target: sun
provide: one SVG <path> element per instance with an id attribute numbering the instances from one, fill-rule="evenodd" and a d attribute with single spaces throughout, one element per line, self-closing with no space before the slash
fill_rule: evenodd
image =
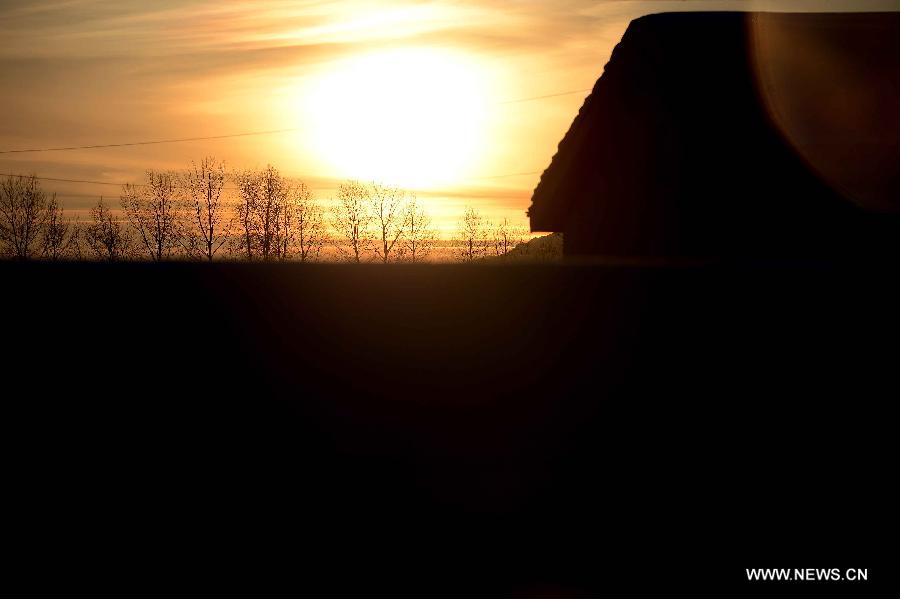
<path id="1" fill-rule="evenodd" d="M 307 98 L 308 121 L 312 124 L 312 141 L 316 151 L 341 177 L 375 181 L 417 188 L 432 188 L 457 181 L 469 174 L 481 155 L 485 115 L 485 82 L 475 62 L 461 53 L 429 48 L 406 48 L 370 54 L 342 61 L 313 84 Z"/>

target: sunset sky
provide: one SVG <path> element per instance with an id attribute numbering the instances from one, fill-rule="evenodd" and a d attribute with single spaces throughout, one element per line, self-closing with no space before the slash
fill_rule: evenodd
<path id="1" fill-rule="evenodd" d="M 162 145 L 0 155 L 0 172 L 113 183 L 137 182 L 145 169 L 179 169 L 206 155 L 213 155 L 237 169 L 275 164 L 287 176 L 302 178 L 324 201 L 341 179 L 379 180 L 417 190 L 442 228 L 449 230 L 468 204 L 490 216 L 523 222 L 531 191 L 630 20 L 644 14 L 672 10 L 897 10 L 897 0 L 707 1 L 490 0 L 410 2 L 244 0 L 207 2 L 183 0 L 3 0 L 0 10 L 0 115 L 0 150 L 105 144 L 288 129 L 284 133 Z M 68 209 L 83 210 L 102 196 L 118 200 L 118 185 L 44 181 Z"/>

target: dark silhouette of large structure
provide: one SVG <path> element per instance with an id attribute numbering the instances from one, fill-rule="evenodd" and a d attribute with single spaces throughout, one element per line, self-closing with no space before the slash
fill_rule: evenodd
<path id="1" fill-rule="evenodd" d="M 632 21 L 536 188 L 529 214 L 533 231 L 564 231 L 566 255 L 768 257 L 825 257 L 872 256 L 895 250 L 900 192 L 900 13 L 787 14 L 737 13 L 662 13 Z"/>

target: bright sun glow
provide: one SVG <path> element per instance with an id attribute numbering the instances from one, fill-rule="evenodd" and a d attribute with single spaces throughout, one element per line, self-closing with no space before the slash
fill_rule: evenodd
<path id="1" fill-rule="evenodd" d="M 307 100 L 307 111 L 314 129 L 312 141 L 318 151 L 343 177 L 378 181 L 410 187 L 426 188 L 458 181 L 471 173 L 480 156 L 485 117 L 485 84 L 473 62 L 460 54 L 435 49 L 403 49 L 377 53 L 351 59 L 337 65 L 313 85 Z"/>

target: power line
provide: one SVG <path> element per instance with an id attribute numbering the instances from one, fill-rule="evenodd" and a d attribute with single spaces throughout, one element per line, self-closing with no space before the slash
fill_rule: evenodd
<path id="1" fill-rule="evenodd" d="M 544 171 L 532 171 L 528 172 L 523 172 L 506 174 L 498 175 L 485 176 L 481 177 L 472 177 L 472 179 L 476 179 L 480 180 L 485 179 L 492 179 L 513 177 L 520 176 L 532 175 L 536 174 L 540 174 Z"/>
<path id="2" fill-rule="evenodd" d="M 498 102 L 498 104 L 502 105 L 526 102 L 531 101 L 550 98 L 572 95 L 579 93 L 583 93 L 592 91 L 591 87 L 590 88 L 582 89 L 549 94 L 544 95 Z"/>
<path id="3" fill-rule="evenodd" d="M 102 185 L 117 186 L 121 187 L 125 184 L 120 183 L 88 180 L 65 179 L 63 178 L 56 178 L 37 176 L 6 173 L 0 173 L 0 176 L 11 177 L 30 178 L 34 178 L 39 180 L 60 182 L 77 183 Z M 138 186 L 144 186 L 139 184 Z"/>
<path id="4" fill-rule="evenodd" d="M 198 141 L 205 141 L 252 136 L 267 135 L 298 131 L 300 129 L 294 128 L 286 129 L 250 132 L 212 136 L 169 139 L 105 144 L 97 144 L 81 146 L 4 150 L 0 150 L 0 154 L 33 153 L 92 149 L 111 148 L 152 145 Z"/>
<path id="5" fill-rule="evenodd" d="M 32 148 L 5 150 L 0 150 L 0 155 L 47 152 L 55 152 L 79 150 L 102 149 L 143 146 L 200 141 L 207 141 L 254 136 L 272 135 L 300 131 L 299 127 L 273 130 L 256 131 L 210 136 L 178 138 L 157 140 L 72 146 L 43 148 Z M 498 105 L 504 105 L 527 102 L 582 93 L 591 91 L 590 88 L 582 89 L 497 102 Z"/>
<path id="6" fill-rule="evenodd" d="M 7 173 L 0 173 L 0 176 L 7 177 L 30 178 L 45 181 L 89 184 L 122 187 L 129 185 L 133 187 L 147 187 L 147 184 L 135 183 L 126 183 L 102 181 L 47 177 L 32 175 L 26 175 Z M 226 186 L 222 189 L 237 190 L 238 188 Z M 182 187 L 176 185 L 177 188 Z"/>
<path id="7" fill-rule="evenodd" d="M 72 179 L 8 173 L 0 173 L 0 176 L 5 177 L 33 178 L 38 180 L 47 181 L 86 184 L 102 185 L 106 186 L 123 187 L 130 184 L 133 187 L 146 187 L 146 184 L 136 183 L 126 183 L 103 181 L 79 179 Z M 542 173 L 542 171 L 529 171 L 496 175 L 468 177 L 469 180 L 483 180 L 515 177 L 533 175 Z M 235 190 L 239 188 L 226 186 L 222 189 Z M 295 179 L 301 177 L 291 177 Z"/>

